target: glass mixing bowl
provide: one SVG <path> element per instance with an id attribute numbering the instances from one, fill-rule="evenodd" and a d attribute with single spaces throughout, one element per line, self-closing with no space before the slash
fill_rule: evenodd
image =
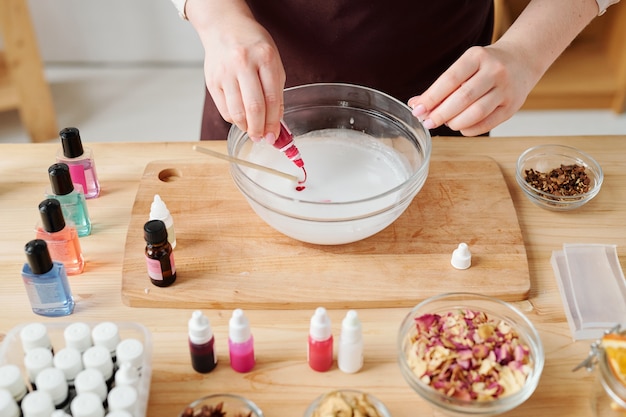
<path id="1" fill-rule="evenodd" d="M 231 163 L 231 173 L 235 183 L 257 215 L 269 225 L 283 234 L 303 242 L 328 245 L 355 242 L 371 236 L 387 227 L 403 213 L 426 181 L 431 153 L 431 137 L 407 105 L 379 91 L 356 85 L 328 83 L 304 85 L 287 89 L 284 94 L 285 106 L 284 121 L 293 135 L 295 144 L 299 148 L 307 173 L 307 181 L 299 186 L 293 181 L 252 168 Z M 277 149 L 267 143 L 254 141 L 234 125 L 229 132 L 227 142 L 229 155 L 302 177 L 302 171 Z"/>

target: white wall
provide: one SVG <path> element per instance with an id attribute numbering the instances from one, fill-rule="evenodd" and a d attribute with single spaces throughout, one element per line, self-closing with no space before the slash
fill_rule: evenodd
<path id="1" fill-rule="evenodd" d="M 45 63 L 141 63 L 146 62 L 181 63 L 200 63 L 203 58 L 203 51 L 197 36 L 188 22 L 181 19 L 170 0 L 28 0 L 29 5 L 39 44 L 40 52 Z"/>

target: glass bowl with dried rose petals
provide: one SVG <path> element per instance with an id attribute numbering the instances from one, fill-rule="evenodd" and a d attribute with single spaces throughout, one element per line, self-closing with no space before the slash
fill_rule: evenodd
<path id="1" fill-rule="evenodd" d="M 212 394 L 198 399 L 185 407 L 178 417 L 264 417 L 263 413 L 259 407 L 251 401 L 241 396 L 233 394 Z"/>
<path id="2" fill-rule="evenodd" d="M 531 322 L 513 305 L 491 297 L 469 293 L 448 293 L 429 298 L 414 307 L 402 322 L 398 337 L 398 358 L 401 372 L 408 383 L 421 397 L 440 410 L 451 415 L 496 415 L 517 407 L 529 398 L 538 384 L 544 366 L 544 352 L 538 333 Z"/>
<path id="3" fill-rule="evenodd" d="M 524 151 L 518 159 L 516 167 L 516 180 L 524 193 L 532 202 L 543 208 L 555 211 L 564 211 L 578 208 L 593 199 L 599 193 L 603 180 L 603 170 L 596 160 L 586 153 L 573 147 L 561 145 L 540 145 Z"/>
<path id="4" fill-rule="evenodd" d="M 338 416 L 371 417 L 392 417 L 386 406 L 382 402 L 372 395 L 358 390 L 350 389 L 343 389 L 329 392 L 318 397 L 311 403 L 305 412 L 304 417 L 323 417 Z"/>

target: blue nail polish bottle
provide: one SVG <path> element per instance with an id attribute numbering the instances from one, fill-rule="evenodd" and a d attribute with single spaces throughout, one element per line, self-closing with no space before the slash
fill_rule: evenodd
<path id="1" fill-rule="evenodd" d="M 27 260 L 22 269 L 22 277 L 33 312 L 39 315 L 51 317 L 65 316 L 72 313 L 75 305 L 64 266 L 61 262 L 52 261 L 45 240 L 35 239 L 28 242 L 24 248 Z"/>
<path id="2" fill-rule="evenodd" d="M 55 163 L 49 167 L 48 171 L 51 187 L 51 192 L 47 193 L 45 197 L 57 199 L 61 204 L 63 214 L 65 219 L 74 223 L 79 237 L 83 237 L 91 234 L 91 223 L 87 209 L 85 197 L 80 185 L 75 186 L 72 182 L 68 165 L 64 163 Z"/>

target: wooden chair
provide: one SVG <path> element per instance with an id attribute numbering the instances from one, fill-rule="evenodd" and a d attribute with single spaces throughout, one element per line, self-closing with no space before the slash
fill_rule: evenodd
<path id="1" fill-rule="evenodd" d="M 0 51 L 0 111 L 13 110 L 18 110 L 22 122 L 30 137 L 32 142 L 42 142 L 58 137 L 58 127 L 50 89 L 44 76 L 43 65 L 40 57 L 33 25 L 31 19 L 26 0 L 0 0 L 0 34 L 2 38 L 4 51 Z"/>

